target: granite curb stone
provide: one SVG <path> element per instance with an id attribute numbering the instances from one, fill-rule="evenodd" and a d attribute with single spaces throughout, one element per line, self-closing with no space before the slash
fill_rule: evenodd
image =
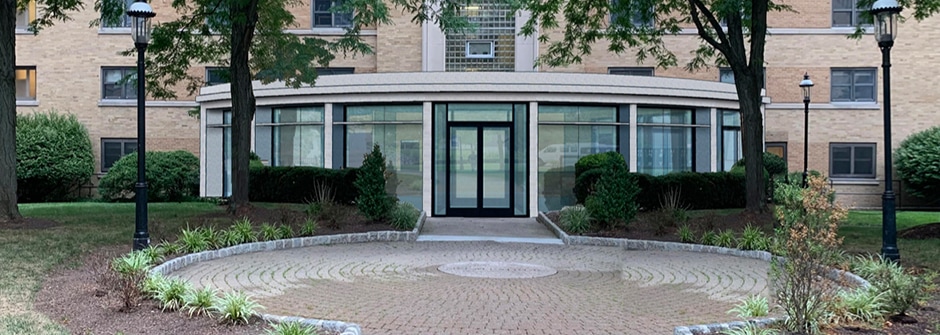
<path id="1" fill-rule="evenodd" d="M 426 218 L 426 214 L 422 211 L 412 231 L 385 231 L 304 237 L 271 241 L 247 243 L 215 250 L 211 250 L 185 255 L 171 259 L 151 269 L 149 273 L 167 275 L 189 265 L 200 262 L 242 254 L 265 251 L 287 249 L 318 245 L 377 242 L 415 241 L 420 230 Z M 264 314 L 259 314 L 263 320 L 271 322 L 297 322 L 338 332 L 342 335 L 361 335 L 361 328 L 357 324 L 338 321 L 303 318 L 292 316 L 283 316 Z"/>

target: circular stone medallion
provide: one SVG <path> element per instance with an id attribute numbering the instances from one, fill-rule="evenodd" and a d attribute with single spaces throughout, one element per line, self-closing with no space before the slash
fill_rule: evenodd
<path id="1" fill-rule="evenodd" d="M 548 276 L 556 274 L 558 270 L 544 266 L 532 264 L 504 262 L 460 262 L 441 265 L 438 270 L 442 272 L 454 275 L 467 277 L 505 279 L 518 278 L 535 278 Z"/>

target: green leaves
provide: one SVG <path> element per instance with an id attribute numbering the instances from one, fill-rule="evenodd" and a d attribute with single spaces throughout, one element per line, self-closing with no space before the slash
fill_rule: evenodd
<path id="1" fill-rule="evenodd" d="M 940 197 L 940 127 L 935 127 L 913 134 L 902 142 L 896 153 L 897 174 L 907 187 L 905 190 L 917 196 L 927 199 Z"/>
<path id="2" fill-rule="evenodd" d="M 60 114 L 54 110 L 18 115 L 16 123 L 16 173 L 21 201 L 59 201 L 67 199 L 75 188 L 88 181 L 94 171 L 94 159 L 91 142 L 86 129 L 73 114 Z"/>

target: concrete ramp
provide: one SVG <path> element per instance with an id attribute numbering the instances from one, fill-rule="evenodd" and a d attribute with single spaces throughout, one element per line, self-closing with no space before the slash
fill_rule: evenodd
<path id="1" fill-rule="evenodd" d="M 416 241 L 484 241 L 549 244 L 563 244 L 563 242 L 546 227 L 534 218 L 472 218 L 450 217 L 434 217 L 427 218 Z"/>

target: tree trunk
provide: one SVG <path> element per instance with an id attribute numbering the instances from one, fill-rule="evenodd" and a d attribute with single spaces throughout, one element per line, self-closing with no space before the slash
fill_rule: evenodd
<path id="1" fill-rule="evenodd" d="M 0 0 L 0 222 L 9 221 L 21 218 L 17 205 L 16 151 L 15 134 L 16 112 L 14 70 L 15 72 L 15 36 L 16 0 Z"/>
<path id="2" fill-rule="evenodd" d="M 764 179 L 763 156 L 763 124 L 761 110 L 761 91 L 763 71 L 760 67 L 760 73 L 747 73 L 746 75 L 736 76 L 735 80 L 740 105 L 743 152 L 745 160 L 746 194 L 746 212 L 757 213 L 766 211 L 766 187 Z M 747 72 L 755 72 L 751 69 L 747 68 Z"/>
<path id="3" fill-rule="evenodd" d="M 230 205 L 230 211 L 242 215 L 249 205 L 249 161 L 251 137 L 251 123 L 254 116 L 256 103 L 252 87 L 252 76 L 249 64 L 250 51 L 256 24 L 258 20 L 258 0 L 253 0 L 246 3 L 235 1 L 231 2 L 232 31 L 231 36 L 231 59 L 230 63 L 232 106 L 233 119 L 232 126 L 232 195 Z M 234 18 L 236 14 L 244 18 Z"/>

